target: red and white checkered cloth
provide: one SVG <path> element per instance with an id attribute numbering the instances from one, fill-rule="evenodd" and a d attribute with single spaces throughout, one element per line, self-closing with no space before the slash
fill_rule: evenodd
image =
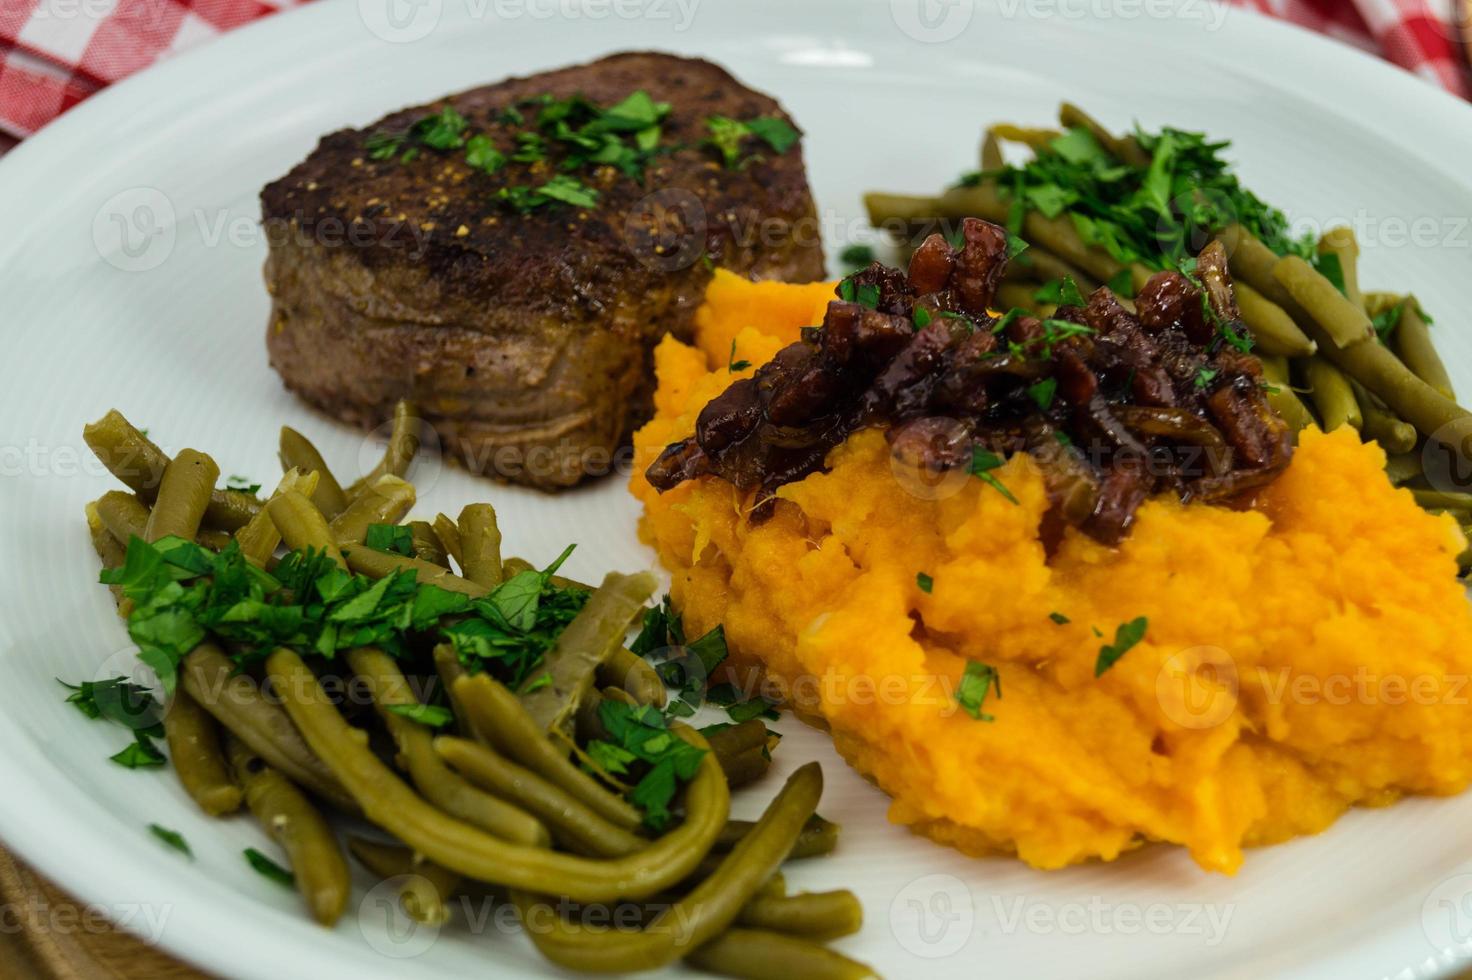
<path id="1" fill-rule="evenodd" d="M 100 89 L 181 50 L 209 40 L 220 33 L 304 0 L 0 0 L 0 153 Z M 1225 0 L 1230 3 L 1280 17 L 1384 55 L 1388 59 L 1466 99 L 1470 93 L 1459 25 L 1469 3 L 1457 0 Z"/>

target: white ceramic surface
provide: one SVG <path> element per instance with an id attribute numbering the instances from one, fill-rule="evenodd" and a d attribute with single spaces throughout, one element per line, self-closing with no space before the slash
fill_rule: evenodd
<path id="1" fill-rule="evenodd" d="M 1437 337 L 1464 390 L 1472 390 L 1462 298 L 1470 274 L 1472 111 L 1402 73 L 1326 40 L 1200 1 L 1034 0 L 869 3 L 688 0 L 419 0 L 327 0 L 233 34 L 102 93 L 19 148 L 0 164 L 0 316 L 10 374 L 0 399 L 0 838 L 53 879 L 179 954 L 223 975 L 257 978 L 529 976 L 548 972 L 524 938 L 490 920 L 480 936 L 455 927 L 438 936 L 391 934 L 376 895 L 330 932 L 309 924 L 293 894 L 249 871 L 240 849 L 271 846 L 245 819 L 214 823 L 196 815 L 169 772 L 128 772 L 105 761 L 124 736 L 73 711 L 55 680 L 98 676 L 128 657 L 126 637 L 101 586 L 80 516 L 84 502 L 112 485 L 81 444 L 81 424 L 116 405 L 170 450 L 192 444 L 216 453 L 226 471 L 272 478 L 277 425 L 306 430 L 340 471 L 351 471 L 374 447 L 290 399 L 266 365 L 256 192 L 308 152 L 319 134 L 462 88 L 635 47 L 704 54 L 781 98 L 807 132 L 806 155 L 832 246 L 857 233 L 864 188 L 931 190 L 970 165 L 983 122 L 1047 120 L 1060 98 L 1076 99 L 1112 125 L 1170 123 L 1231 138 L 1247 184 L 1303 221 L 1355 220 L 1365 245 L 1363 281 L 1414 290 L 1442 318 Z M 1151 847 L 1118 862 L 1043 875 L 1007 859 L 969 860 L 885 824 L 885 798 L 842 766 L 822 736 L 787 720 L 779 770 L 819 757 L 830 775 L 823 810 L 847 828 L 838 855 L 792 869 L 797 887 L 852 886 L 866 902 L 866 928 L 839 946 L 892 977 L 1313 978 L 1434 976 L 1456 967 L 1455 943 L 1472 934 L 1472 798 L 1410 801 L 1385 811 L 1353 813 L 1321 836 L 1250 854 L 1236 878 L 1203 875 L 1183 854 Z M 637 509 L 619 481 L 552 498 L 427 469 L 421 507 L 429 512 L 494 497 L 512 550 L 542 560 L 577 540 L 570 573 L 584 577 L 653 562 L 634 534 Z M 191 864 L 148 836 L 150 821 L 182 830 L 198 855 Z"/>

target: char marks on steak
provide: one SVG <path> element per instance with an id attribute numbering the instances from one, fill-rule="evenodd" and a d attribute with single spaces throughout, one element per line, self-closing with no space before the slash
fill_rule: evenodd
<path id="1" fill-rule="evenodd" d="M 779 105 L 708 62 L 656 53 L 626 53 L 583 65 L 491 85 L 391 115 L 367 128 L 330 133 L 307 159 L 261 193 L 270 249 L 265 272 L 273 307 L 266 338 L 271 362 L 289 388 L 334 416 L 366 427 L 381 423 L 401 397 L 415 400 L 450 454 L 474 470 L 546 488 L 567 486 L 610 467 L 615 452 L 648 411 L 652 382 L 649 351 L 666 331 L 685 337 L 715 265 L 756 278 L 811 281 L 823 275 L 823 257 L 799 144 L 781 154 L 755 146 L 740 167 L 727 167 L 706 141 L 706 118 L 787 117 Z M 553 140 L 542 162 L 511 162 L 493 174 L 469 165 L 464 151 L 421 150 L 395 159 L 373 159 L 374 142 L 450 106 L 509 157 L 517 150 L 514 108 L 525 100 L 581 96 L 607 108 L 639 90 L 670 105 L 658 153 L 637 180 L 606 164 L 573 175 L 599 194 L 597 207 L 582 208 L 558 202 L 520 214 L 496 196 L 506 186 L 536 186 L 557 175 L 564 152 Z M 521 110 L 534 123 L 536 108 Z"/>
<path id="2" fill-rule="evenodd" d="M 749 378 L 736 381 L 703 408 L 693 436 L 668 447 L 646 472 L 651 484 L 662 492 L 696 476 L 714 475 L 756 495 L 755 520 L 771 509 L 776 488 L 822 468 L 827 453 L 858 428 L 884 426 L 896 460 L 936 472 L 968 466 L 981 475 L 1010 453 L 1029 452 L 1043 470 L 1051 504 L 1043 533 L 1051 544 L 1069 524 L 1108 544 L 1125 535 L 1140 504 L 1151 494 L 1171 491 L 1184 500 L 1232 501 L 1273 479 L 1292 457 L 1291 433 L 1265 402 L 1259 361 L 1243 350 L 1249 345 L 1235 305 L 1224 250 L 1215 242 L 1199 255 L 1195 277 L 1174 271 L 1157 273 L 1139 294 L 1133 314 L 1106 287 L 1043 320 L 1017 311 L 998 318 L 988 312 L 1008 256 L 1005 231 L 978 219 L 966 219 L 959 248 L 934 234 L 913 253 L 908 274 L 876 264 L 844 280 L 820 328 L 812 328 Z"/>

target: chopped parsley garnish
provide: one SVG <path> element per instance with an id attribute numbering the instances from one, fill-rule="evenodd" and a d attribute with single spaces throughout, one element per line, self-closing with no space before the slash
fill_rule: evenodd
<path id="1" fill-rule="evenodd" d="M 1343 295 L 1347 295 L 1347 290 L 1343 268 L 1338 254 L 1331 252 L 1315 253 L 1311 258 L 1313 266 Z"/>
<path id="2" fill-rule="evenodd" d="M 728 358 L 728 371 L 734 373 L 746 370 L 751 366 L 751 361 L 743 359 L 739 360 L 735 359 L 736 347 L 736 341 L 733 337 L 731 344 L 730 351 Z"/>
<path id="3" fill-rule="evenodd" d="M 251 868 L 264 877 L 284 886 L 293 887 L 295 880 L 294 874 L 261 852 L 253 848 L 246 848 L 243 853 Z"/>
<path id="4" fill-rule="evenodd" d="M 190 846 L 182 835 L 178 832 L 154 823 L 148 825 L 149 831 L 157 838 L 172 848 L 184 854 L 192 859 L 193 855 Z"/>
<path id="5" fill-rule="evenodd" d="M 501 188 L 497 195 L 498 199 L 508 203 L 513 209 L 524 213 L 543 206 L 554 200 L 584 208 L 594 208 L 597 204 L 597 191 L 568 175 L 559 174 L 535 188 L 519 185 Z"/>
<path id="6" fill-rule="evenodd" d="M 839 255 L 840 262 L 852 272 L 867 267 L 875 261 L 875 253 L 871 246 L 864 244 L 852 244 L 844 248 Z"/>
<path id="7" fill-rule="evenodd" d="M 134 741 L 110 757 L 111 761 L 130 769 L 156 767 L 166 764 L 166 758 L 153 740 L 163 738 L 162 716 L 163 708 L 149 689 L 132 683 L 122 676 L 103 680 L 72 685 L 60 682 L 73 692 L 65 699 L 90 719 L 106 719 L 127 728 L 133 733 Z"/>
<path id="8" fill-rule="evenodd" d="M 1057 625 L 1064 625 L 1072 622 L 1069 618 L 1060 612 L 1054 611 L 1049 614 L 1049 619 Z"/>
<path id="9" fill-rule="evenodd" d="M 932 317 L 930 311 L 923 307 L 916 306 L 912 312 L 912 322 L 916 330 L 921 330 L 928 326 L 932 321 Z"/>
<path id="10" fill-rule="evenodd" d="M 149 544 L 136 537 L 129 542 L 123 566 L 101 572 L 101 582 L 119 585 L 135 606 L 128 620 L 129 635 L 140 648 L 139 658 L 155 672 L 167 691 L 173 691 L 179 661 L 210 633 L 237 648 L 236 660 L 243 663 L 265 657 L 275 645 L 331 659 L 339 650 L 373 644 L 393 656 L 404 656 L 411 637 L 421 636 L 450 642 L 470 672 L 487 669 L 515 690 L 535 670 L 561 630 L 586 603 L 586 592 L 554 586 L 550 577 L 571 549 L 544 571 L 520 571 L 479 600 L 417 581 L 414 570 L 403 570 L 377 580 L 346 572 L 328 557 L 318 552 L 289 552 L 270 574 L 246 561 L 233 540 L 219 554 L 174 536 Z"/>
<path id="11" fill-rule="evenodd" d="M 431 728 L 442 728 L 452 723 L 454 719 L 452 712 L 447 708 L 438 705 L 416 704 L 396 704 L 387 706 L 387 711 Z"/>
<path id="12" fill-rule="evenodd" d="M 1148 617 L 1141 616 L 1116 627 L 1114 643 L 1101 646 L 1095 666 L 1095 677 L 1100 676 L 1143 639 L 1148 627 Z"/>
<path id="13" fill-rule="evenodd" d="M 926 573 L 921 572 L 917 573 L 916 580 L 917 587 L 924 593 L 931 594 L 933 589 L 934 582 L 933 577 Z"/>
<path id="14" fill-rule="evenodd" d="M 1072 278 L 1066 276 L 1060 279 L 1055 279 L 1045 284 L 1034 293 L 1034 299 L 1041 303 L 1049 303 L 1059 306 L 1067 305 L 1081 307 L 1085 305 L 1085 300 Z"/>
<path id="15" fill-rule="evenodd" d="M 1057 379 L 1053 377 L 1046 377 L 1027 387 L 1027 393 L 1041 410 L 1045 411 L 1050 408 L 1055 398 L 1057 386 Z"/>
<path id="16" fill-rule="evenodd" d="M 716 149 L 725 167 L 729 169 L 738 169 L 747 165 L 753 158 L 742 154 L 744 143 L 749 137 L 758 139 L 766 144 L 777 154 L 783 154 L 797 142 L 800 134 L 787 121 L 778 117 L 757 117 L 743 122 L 725 116 L 715 115 L 706 118 L 705 123 L 709 136 L 706 143 Z"/>
<path id="17" fill-rule="evenodd" d="M 408 556 L 413 555 L 413 544 L 412 531 L 407 525 L 374 524 L 367 527 L 363 545 L 374 550 Z"/>
<path id="18" fill-rule="evenodd" d="M 485 134 L 477 134 L 468 140 L 466 146 L 466 160 L 467 164 L 488 174 L 494 174 L 507 164 L 507 156 L 497 149 L 491 140 Z"/>
<path id="19" fill-rule="evenodd" d="M 599 706 L 599 717 L 610 738 L 606 740 L 593 740 L 586 745 L 589 757 L 608 772 L 621 775 L 640 775 L 628 799 L 644 811 L 644 823 L 654 831 L 663 830 L 671 818 L 670 805 L 680 784 L 693 778 L 707 750 L 696 747 L 669 730 L 667 719 L 652 706 L 635 706 L 612 700 L 604 700 Z"/>
<path id="20" fill-rule="evenodd" d="M 1393 306 L 1378 313 L 1372 319 L 1372 325 L 1381 343 L 1388 343 L 1393 332 L 1399 325 L 1408 300 L 1403 299 Z"/>
<path id="21" fill-rule="evenodd" d="M 1219 375 L 1220 371 L 1217 369 L 1205 367 L 1201 367 L 1197 371 L 1193 381 L 1193 385 L 1196 390 L 1203 390 L 1209 386 Z"/>
<path id="22" fill-rule="evenodd" d="M 1124 298 L 1134 298 L 1135 292 L 1131 269 L 1123 268 L 1107 281 L 1107 286 L 1115 295 Z"/>
<path id="23" fill-rule="evenodd" d="M 227 478 L 226 489 L 230 490 L 254 495 L 259 492 L 261 488 L 261 484 L 252 481 L 247 477 L 236 475 L 232 475 Z"/>
<path id="24" fill-rule="evenodd" d="M 974 446 L 972 452 L 970 470 L 972 474 L 994 488 L 1008 500 L 1014 504 L 1019 504 L 1018 500 L 1004 484 L 990 471 L 1002 466 L 1005 461 L 995 453 L 980 446 Z"/>
<path id="25" fill-rule="evenodd" d="M 759 695 L 743 699 L 742 692 L 734 684 L 724 683 L 710 688 L 707 692 L 707 700 L 712 704 L 724 706 L 732 722 L 738 724 L 756 718 L 775 720 L 781 716 L 775 703 Z"/>
<path id="26" fill-rule="evenodd" d="M 1290 237 L 1287 218 L 1243 187 L 1222 155 L 1230 143 L 1209 141 L 1206 135 L 1167 127 L 1153 134 L 1137 128 L 1133 137 L 1151 161 L 1145 166 L 1131 165 L 1113 157 L 1085 128 L 1073 128 L 1061 134 L 1023 165 L 963 176 L 961 184 L 976 184 L 984 177 L 994 177 L 1001 191 L 1012 200 L 1007 230 L 1020 234 L 1024 212 L 1030 209 L 1052 218 L 1066 213 L 1085 242 L 1099 247 L 1123 264 L 1138 262 L 1155 269 L 1173 268 L 1181 257 L 1194 254 L 1228 223 L 1237 221 L 1279 255 L 1293 254 L 1309 259 L 1315 250 L 1310 236 Z M 1122 296 L 1124 281 L 1109 283 Z"/>
<path id="27" fill-rule="evenodd" d="M 155 743 L 154 739 L 163 737 L 162 726 L 155 729 L 135 731 L 135 741 L 117 753 L 109 757 L 111 761 L 129 769 L 161 767 L 166 764 L 167 759 Z"/>
<path id="28" fill-rule="evenodd" d="M 989 694 L 994 690 L 997 698 L 1001 700 L 1002 694 L 1000 676 L 994 667 L 978 661 L 968 661 L 961 678 L 955 697 L 960 708 L 973 719 L 989 722 L 995 721 L 994 716 L 983 712 L 982 708 Z"/>
<path id="29" fill-rule="evenodd" d="M 685 641 L 682 624 L 678 615 L 674 613 L 670 596 L 666 593 L 658 605 L 646 610 L 640 632 L 630 645 L 631 652 L 643 657 L 672 645 L 681 647 Z"/>

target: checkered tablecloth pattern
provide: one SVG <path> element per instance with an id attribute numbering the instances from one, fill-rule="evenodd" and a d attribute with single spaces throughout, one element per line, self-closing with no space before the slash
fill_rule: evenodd
<path id="1" fill-rule="evenodd" d="M 0 0 L 0 153 L 100 89 L 169 56 L 246 23 L 294 5 L 304 0 Z M 1472 13 L 1472 0 L 1226 0 L 1234 5 L 1279 17 L 1367 49 L 1464 98 L 1469 96 L 1463 29 Z"/>

